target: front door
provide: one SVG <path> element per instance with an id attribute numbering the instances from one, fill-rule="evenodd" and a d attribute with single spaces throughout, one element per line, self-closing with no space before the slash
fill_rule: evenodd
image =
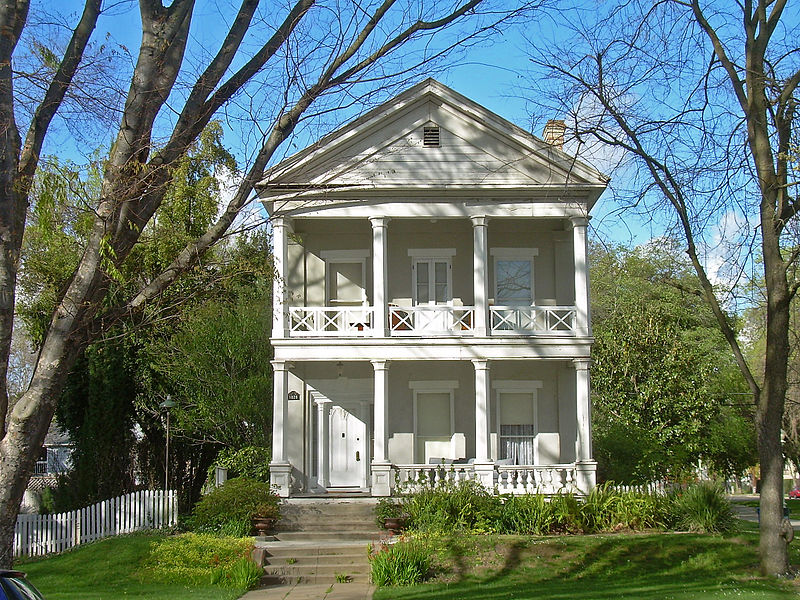
<path id="1" fill-rule="evenodd" d="M 339 406 L 335 405 L 331 407 L 329 419 L 330 431 L 330 459 L 329 483 L 330 487 L 361 487 L 365 484 L 367 458 L 366 454 L 367 428 L 361 413 L 360 404 Z"/>

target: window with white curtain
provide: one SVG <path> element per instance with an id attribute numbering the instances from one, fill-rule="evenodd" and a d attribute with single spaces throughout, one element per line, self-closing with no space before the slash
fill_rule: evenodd
<path id="1" fill-rule="evenodd" d="M 542 384 L 540 381 L 524 380 L 500 380 L 492 383 L 497 393 L 497 458 L 508 461 L 516 465 L 535 465 L 537 460 L 535 440 L 538 430 L 538 414 L 537 396 Z"/>

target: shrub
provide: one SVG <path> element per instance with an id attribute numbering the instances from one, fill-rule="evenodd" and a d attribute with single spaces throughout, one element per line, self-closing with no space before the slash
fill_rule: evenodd
<path id="1" fill-rule="evenodd" d="M 489 532 L 494 530 L 502 508 L 501 499 L 485 489 L 479 482 L 466 480 L 455 483 L 451 482 L 444 483 L 432 488 L 426 488 L 403 497 L 401 504 L 403 512 L 408 515 L 408 527 L 419 531 L 449 533 L 456 531 Z"/>
<path id="2" fill-rule="evenodd" d="M 188 527 L 197 532 L 216 533 L 233 536 L 247 536 L 251 530 L 251 517 L 259 511 L 271 507 L 278 511 L 279 498 L 271 490 L 268 484 L 245 478 L 235 478 L 228 481 L 205 496 L 195 506 L 191 517 L 187 523 Z"/>
<path id="3" fill-rule="evenodd" d="M 271 452 L 269 448 L 261 446 L 247 446 L 234 450 L 227 448 L 221 450 L 217 458 L 216 465 L 228 469 L 231 477 L 244 477 L 266 483 L 270 481 L 269 466 L 271 458 Z M 213 479 L 213 466 L 209 471 L 210 478 Z"/>
<path id="4" fill-rule="evenodd" d="M 554 506 L 543 494 L 508 497 L 503 505 L 497 523 L 497 529 L 499 533 L 530 535 L 545 535 L 551 533 L 555 528 L 555 515 Z"/>
<path id="5" fill-rule="evenodd" d="M 403 508 L 400 502 L 394 498 L 386 497 L 381 497 L 375 507 L 376 522 L 379 527 L 384 527 L 384 519 L 389 518 L 397 518 L 403 516 Z"/>
<path id="6" fill-rule="evenodd" d="M 147 575 L 158 581 L 188 585 L 206 585 L 211 583 L 244 589 L 253 582 L 252 576 L 248 578 L 247 574 L 256 571 L 243 563 L 248 562 L 259 571 L 259 578 L 264 571 L 249 560 L 253 545 L 250 539 L 222 537 L 209 534 L 188 533 L 169 537 L 152 543 L 148 557 L 145 562 L 145 568 Z"/>
<path id="7" fill-rule="evenodd" d="M 392 545 L 380 545 L 377 550 L 373 548 L 369 555 L 372 582 L 377 586 L 413 585 L 425 581 L 431 573 L 431 557 L 429 551 L 419 543 L 407 542 L 400 542 Z"/>
<path id="8" fill-rule="evenodd" d="M 718 533 L 728 531 L 733 527 L 735 521 L 732 509 L 721 484 L 714 482 L 700 482 L 674 494 L 672 501 L 676 525 L 680 528 L 695 532 L 701 532 Z"/>

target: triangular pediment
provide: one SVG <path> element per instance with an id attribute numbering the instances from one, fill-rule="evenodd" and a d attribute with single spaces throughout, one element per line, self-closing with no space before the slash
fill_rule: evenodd
<path id="1" fill-rule="evenodd" d="M 400 189 L 404 187 L 425 185 L 431 188 L 531 188 L 556 185 L 605 186 L 607 180 L 599 172 L 433 80 L 427 80 L 270 169 L 259 187 L 263 195 L 270 195 L 269 191 L 302 187 L 307 189 L 364 188 Z"/>

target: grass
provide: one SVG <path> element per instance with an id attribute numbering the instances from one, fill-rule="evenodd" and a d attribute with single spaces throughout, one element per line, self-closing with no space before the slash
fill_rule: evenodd
<path id="1" fill-rule="evenodd" d="M 30 580 L 42 593 L 47 600 L 109 600 L 121 598 L 157 600 L 225 600 L 238 598 L 246 591 L 210 585 L 193 587 L 155 582 L 140 573 L 153 542 L 163 540 L 166 536 L 158 534 L 139 534 L 106 539 L 79 547 L 63 554 L 42 559 L 27 559 L 14 565 L 27 573 Z"/>
<path id="2" fill-rule="evenodd" d="M 432 583 L 402 588 L 381 588 L 375 593 L 374 600 L 454 600 L 466 598 L 477 600 L 531 599 L 535 598 L 597 600 L 619 598 L 687 600 L 730 597 L 774 600 L 797 598 L 798 588 L 795 583 L 759 577 L 757 570 L 757 536 L 751 524 L 745 524 L 737 534 L 727 536 L 663 533 L 543 537 L 499 536 L 465 536 L 429 541 L 437 548 L 438 576 Z M 793 563 L 797 564 L 800 554 L 793 548 Z"/>

